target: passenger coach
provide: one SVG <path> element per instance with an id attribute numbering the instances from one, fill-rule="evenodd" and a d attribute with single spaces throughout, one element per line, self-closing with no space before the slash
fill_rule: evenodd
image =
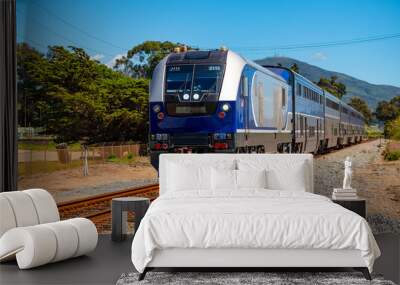
<path id="1" fill-rule="evenodd" d="M 161 61 L 154 70 L 150 88 L 150 124 L 149 145 L 153 167 L 158 168 L 158 154 L 168 152 L 223 152 L 255 153 L 274 152 L 318 152 L 334 147 L 340 147 L 347 144 L 359 142 L 364 134 L 364 119 L 360 113 L 300 75 L 284 67 L 268 66 L 263 67 L 228 50 L 214 50 L 210 51 L 191 51 L 170 54 Z"/>

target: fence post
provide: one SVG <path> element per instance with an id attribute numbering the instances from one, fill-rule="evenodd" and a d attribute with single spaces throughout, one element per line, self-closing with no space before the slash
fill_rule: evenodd
<path id="1" fill-rule="evenodd" d="M 84 153 L 83 157 L 84 155 L 83 168 L 83 176 L 88 176 L 88 148 L 85 144 L 84 149 Z"/>

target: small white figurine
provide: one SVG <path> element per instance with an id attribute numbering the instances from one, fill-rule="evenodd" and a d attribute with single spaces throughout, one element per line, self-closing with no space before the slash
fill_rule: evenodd
<path id="1" fill-rule="evenodd" d="M 352 175 L 352 162 L 350 157 L 346 157 L 346 159 L 344 162 L 345 168 L 344 172 L 343 189 L 352 189 L 351 185 Z"/>

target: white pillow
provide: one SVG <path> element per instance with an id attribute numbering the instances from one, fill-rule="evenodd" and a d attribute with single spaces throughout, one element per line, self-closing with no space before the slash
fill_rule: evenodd
<path id="1" fill-rule="evenodd" d="M 215 190 L 230 190 L 228 191 L 236 190 L 236 170 L 230 169 L 226 169 L 216 168 L 212 167 L 212 189 Z"/>
<path id="2" fill-rule="evenodd" d="M 276 190 L 299 191 L 306 191 L 307 185 L 307 179 L 306 166 L 304 161 L 296 162 L 286 163 L 268 166 L 266 171 L 267 175 L 267 188 Z"/>
<path id="3" fill-rule="evenodd" d="M 167 186 L 169 191 L 183 191 L 192 190 L 207 189 L 211 189 L 211 167 L 203 166 L 199 166 L 192 164 L 179 164 L 170 162 L 167 166 L 168 168 Z"/>
<path id="4" fill-rule="evenodd" d="M 261 169 L 263 170 L 236 170 L 237 188 L 267 188 L 267 174 L 265 169 Z"/>

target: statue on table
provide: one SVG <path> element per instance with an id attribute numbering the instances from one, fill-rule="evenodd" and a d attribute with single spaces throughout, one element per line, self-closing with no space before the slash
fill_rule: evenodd
<path id="1" fill-rule="evenodd" d="M 352 175 L 352 162 L 350 157 L 346 157 L 346 159 L 344 162 L 345 168 L 344 172 L 343 189 L 352 189 L 351 185 Z"/>

